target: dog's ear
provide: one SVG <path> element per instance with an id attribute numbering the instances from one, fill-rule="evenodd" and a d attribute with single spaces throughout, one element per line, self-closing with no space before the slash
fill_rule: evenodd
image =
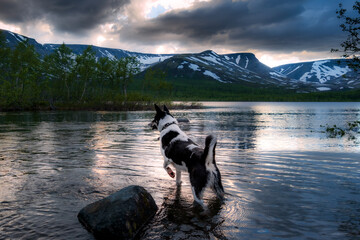
<path id="1" fill-rule="evenodd" d="M 165 104 L 163 107 L 164 111 L 170 114 L 170 113 L 167 107 L 166 106 Z"/>
<path id="2" fill-rule="evenodd" d="M 157 113 L 162 113 L 163 112 L 155 103 L 154 105 L 155 109 Z"/>

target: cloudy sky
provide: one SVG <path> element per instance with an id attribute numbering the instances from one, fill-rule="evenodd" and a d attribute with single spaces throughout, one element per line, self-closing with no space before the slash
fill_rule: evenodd
<path id="1" fill-rule="evenodd" d="M 336 15 L 336 11 L 340 2 L 349 9 L 355 1 L 351 0 L 100 0 L 0 0 L 0 28 L 16 32 L 34 38 L 41 43 L 89 44 L 106 47 L 119 48 L 131 51 L 154 53 L 178 53 L 199 52 L 210 49 L 220 54 L 244 52 L 252 52 L 264 63 L 270 66 L 274 66 L 286 63 L 328 58 L 337 58 L 339 54 L 330 53 L 330 49 L 338 47 L 345 37 L 339 28 L 340 22 Z"/>

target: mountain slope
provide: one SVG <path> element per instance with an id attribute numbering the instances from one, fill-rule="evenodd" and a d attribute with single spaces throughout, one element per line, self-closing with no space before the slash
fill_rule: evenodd
<path id="1" fill-rule="evenodd" d="M 284 86 L 288 84 L 288 79 L 265 65 L 259 62 L 255 55 L 248 53 L 240 53 L 236 54 L 220 55 L 210 50 L 194 54 L 179 54 L 165 60 L 164 61 L 153 66 L 154 69 L 159 69 L 167 72 L 168 78 L 172 77 L 177 78 L 181 77 L 183 78 L 204 79 L 202 78 L 212 79 L 224 83 L 236 83 L 245 82 L 264 85 Z"/>
<path id="2" fill-rule="evenodd" d="M 120 49 L 104 48 L 102 47 L 92 46 L 97 58 L 103 57 L 107 57 L 111 59 L 120 58 L 130 56 L 134 56 L 138 58 L 142 65 L 142 70 L 150 66 L 166 59 L 174 55 L 171 54 L 148 54 L 144 53 L 132 52 Z M 38 53 L 42 56 L 47 55 L 51 53 L 61 45 L 59 44 L 42 44 L 38 43 L 35 39 L 29 38 L 25 36 L 8 31 L 4 30 L 0 30 L 5 36 L 7 45 L 14 49 L 19 42 L 28 40 L 29 44 L 33 45 Z M 72 50 L 75 55 L 80 55 L 89 45 L 67 44 L 66 46 Z"/>
<path id="3" fill-rule="evenodd" d="M 334 90 L 351 89 L 356 88 L 360 88 L 360 82 L 359 75 L 347 66 L 350 60 L 342 59 L 333 59 L 329 60 L 324 60 L 291 64 L 282 65 L 272 69 L 286 76 L 299 82 L 306 83 L 316 87 L 318 91 Z"/>
<path id="4" fill-rule="evenodd" d="M 204 79 L 220 82 L 225 84 L 238 83 L 262 87 L 282 87 L 288 89 L 292 89 L 298 92 L 310 92 L 347 89 L 360 88 L 360 79 L 359 75 L 347 66 L 347 60 L 328 60 L 289 64 L 271 68 L 263 64 L 251 53 L 218 54 L 210 50 L 199 53 L 181 54 L 149 54 L 136 52 L 132 52 L 120 49 L 105 48 L 92 46 L 97 58 L 103 57 L 107 57 L 111 59 L 132 56 L 137 57 L 141 63 L 141 69 L 145 70 L 150 67 L 167 72 L 167 78 L 186 79 L 191 80 Z M 20 41 L 27 41 L 34 46 L 37 52 L 42 56 L 49 54 L 59 47 L 59 44 L 40 44 L 34 39 L 8 31 L 2 30 L 5 36 L 7 45 L 14 49 Z M 72 50 L 75 55 L 81 54 L 88 45 L 79 45 L 69 44 L 68 47 Z"/>

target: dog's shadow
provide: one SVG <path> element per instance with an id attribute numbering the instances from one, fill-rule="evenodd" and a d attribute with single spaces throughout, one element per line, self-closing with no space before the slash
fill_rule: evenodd
<path id="1" fill-rule="evenodd" d="M 211 218 L 214 216 L 218 215 L 221 210 L 223 202 L 215 196 L 211 198 L 205 200 L 206 204 L 205 208 L 198 204 L 197 202 L 193 201 L 193 197 L 191 192 L 185 192 L 186 186 L 183 190 L 181 185 L 179 186 L 175 186 L 170 189 L 168 194 L 164 198 L 164 202 L 162 206 L 167 212 L 168 217 L 185 215 L 184 217 L 188 216 L 190 217 Z"/>
<path id="2" fill-rule="evenodd" d="M 146 238 L 152 238 L 171 239 L 178 238 L 187 239 L 192 237 L 199 238 L 208 238 L 212 235 L 219 239 L 226 239 L 222 233 L 221 229 L 221 225 L 224 221 L 220 213 L 224 203 L 215 196 L 211 198 L 205 199 L 205 201 L 207 208 L 205 209 L 194 201 L 193 201 L 191 192 L 181 191 L 186 189 L 185 186 L 183 190 L 181 186 L 172 186 L 164 197 L 164 201 L 155 217 L 147 228 L 142 236 Z"/>

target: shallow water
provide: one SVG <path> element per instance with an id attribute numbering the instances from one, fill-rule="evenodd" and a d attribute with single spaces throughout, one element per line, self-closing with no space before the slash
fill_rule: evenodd
<path id="1" fill-rule="evenodd" d="M 94 239 L 78 222 L 76 215 L 81 208 L 124 187 L 134 184 L 144 186 L 153 196 L 159 208 L 157 215 L 141 233 L 139 239 L 353 239 L 360 238 L 360 163 L 359 133 L 356 139 L 342 138 L 329 138 L 320 126 L 325 124 L 343 126 L 348 122 L 360 120 L 360 103 L 204 103 L 207 109 L 197 110 L 173 111 L 175 117 L 188 117 L 191 122 L 180 126 L 183 130 L 203 144 L 207 134 L 212 133 L 218 137 L 216 157 L 222 176 L 227 198 L 222 205 L 209 190 L 205 195 L 205 202 L 209 209 L 205 212 L 194 204 L 187 175 L 183 174 L 182 188 L 177 188 L 174 180 L 170 178 L 162 168 L 162 159 L 159 148 L 158 132 L 149 130 L 147 125 L 152 119 L 154 112 L 53 112 L 31 113 L 0 113 L 0 239 Z"/>

